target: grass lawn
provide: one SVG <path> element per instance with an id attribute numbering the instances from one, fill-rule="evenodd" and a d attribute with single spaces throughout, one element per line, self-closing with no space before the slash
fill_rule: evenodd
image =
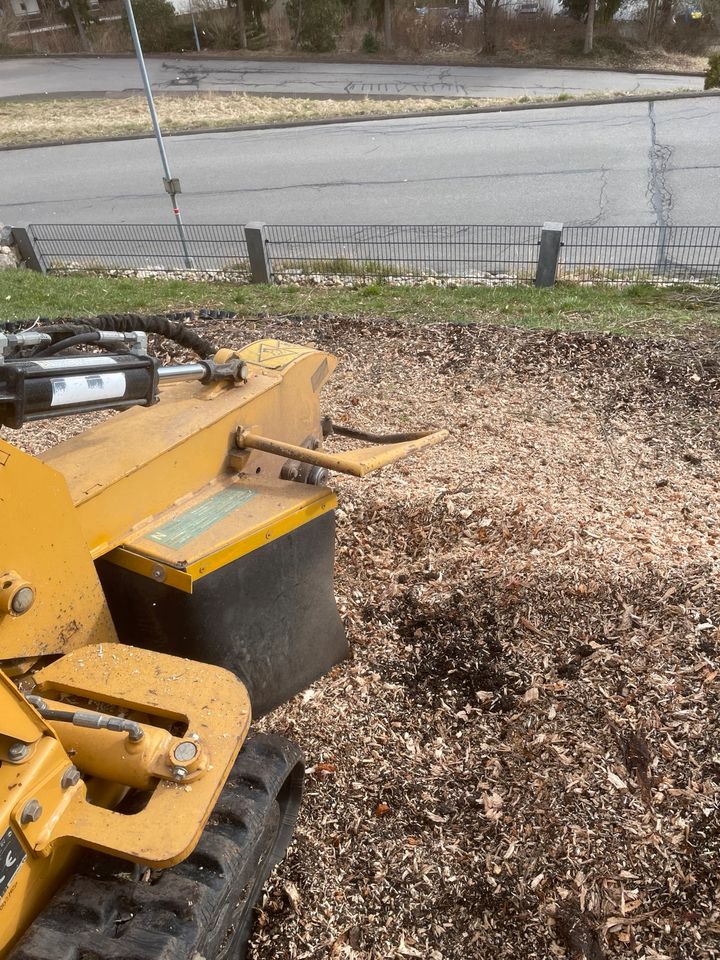
<path id="1" fill-rule="evenodd" d="M 412 322 L 474 322 L 568 330 L 598 330 L 629 334 L 689 335 L 720 333 L 720 295 L 689 289 L 661 289 L 643 286 L 620 288 L 560 286 L 551 289 L 466 287 L 450 289 L 422 286 L 406 288 L 377 284 L 356 289 L 250 285 L 89 276 L 46 276 L 26 270 L 0 272 L 0 321 L 89 316 L 103 313 L 162 312 L 207 308 L 237 312 L 241 317 L 268 314 L 321 314 L 381 316 Z"/>
<path id="2" fill-rule="evenodd" d="M 156 102 L 160 123 L 164 132 L 183 131 L 204 128 L 225 128 L 248 124 L 264 124 L 290 121 L 416 113 L 434 110 L 464 110 L 518 103 L 540 103 L 607 98 L 623 94 L 587 92 L 581 95 L 565 93 L 550 97 L 521 96 L 508 99 L 447 98 L 363 99 L 357 100 L 274 97 L 240 94 L 220 95 L 212 93 L 182 96 L 157 96 Z M 0 146 L 16 146 L 55 141 L 70 142 L 89 137 L 116 136 L 152 132 L 147 106 L 143 96 L 108 99 L 84 98 L 0 102 Z"/>

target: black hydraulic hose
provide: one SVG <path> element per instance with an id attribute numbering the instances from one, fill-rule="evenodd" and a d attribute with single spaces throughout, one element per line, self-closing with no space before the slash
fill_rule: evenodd
<path id="1" fill-rule="evenodd" d="M 100 340 L 100 332 L 96 330 L 91 330 L 86 332 L 73 335 L 56 341 L 32 355 L 32 359 L 50 357 L 72 347 L 82 345 L 96 343 Z"/>
<path id="2" fill-rule="evenodd" d="M 414 432 L 383 434 L 377 434 L 361 431 L 335 424 L 330 417 L 323 417 L 321 424 L 324 438 L 335 435 L 379 445 L 408 442 L 426 437 L 432 430 Z"/>
<path id="3" fill-rule="evenodd" d="M 4 329 L 9 334 L 32 328 L 58 338 L 64 342 L 62 349 L 67 345 L 70 338 L 81 333 L 95 330 L 125 332 L 141 331 L 150 334 L 156 334 L 172 341 L 190 350 L 203 359 L 211 358 L 217 351 L 217 347 L 211 342 L 188 328 L 184 321 L 194 319 L 194 313 L 181 314 L 151 315 L 128 314 L 116 315 L 101 315 L 94 317 L 63 320 L 58 320 L 51 323 L 43 320 L 17 321 L 7 324 Z M 200 319 L 232 319 L 237 315 L 224 311 L 211 311 L 201 310 L 198 315 Z"/>
<path id="4" fill-rule="evenodd" d="M 217 347 L 211 342 L 186 327 L 184 323 L 161 315 L 145 316 L 129 314 L 126 315 L 99 316 L 90 321 L 93 328 L 100 330 L 109 330 L 123 332 L 141 331 L 147 333 L 157 334 L 178 344 L 190 350 L 203 359 L 211 358 L 217 351 Z"/>

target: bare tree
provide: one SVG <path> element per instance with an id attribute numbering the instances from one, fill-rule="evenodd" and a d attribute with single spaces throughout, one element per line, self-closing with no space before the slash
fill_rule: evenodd
<path id="1" fill-rule="evenodd" d="M 238 47 L 244 50 L 247 46 L 246 19 L 245 6 L 244 0 L 236 0 L 236 22 L 238 33 Z"/>
<path id="2" fill-rule="evenodd" d="M 235 6 L 236 22 L 236 26 L 238 37 L 238 47 L 244 50 L 247 46 L 246 13 L 244 0 L 226 0 L 228 7 Z"/>
<path id="3" fill-rule="evenodd" d="M 79 38 L 81 49 L 85 52 L 92 52 L 92 46 L 88 37 L 84 22 L 76 0 L 59 0 L 59 6 L 64 11 L 69 11 L 76 29 Z"/>
<path id="4" fill-rule="evenodd" d="M 496 32 L 496 16 L 498 10 L 507 0 L 474 0 L 474 8 L 482 14 L 483 36 L 483 53 L 493 54 L 497 51 Z"/>
<path id="5" fill-rule="evenodd" d="M 299 45 L 302 27 L 303 15 L 303 0 L 298 0 L 297 5 L 297 21 L 293 39 L 293 46 L 296 50 Z"/>
<path id="6" fill-rule="evenodd" d="M 647 21 L 647 42 L 652 43 L 658 36 L 662 36 L 671 26 L 673 18 L 673 0 L 648 0 Z"/>
<path id="7" fill-rule="evenodd" d="M 584 41 L 583 53 L 587 55 L 591 54 L 593 50 L 594 28 L 594 24 L 596 8 L 596 0 L 589 0 Z"/>
<path id="8" fill-rule="evenodd" d="M 647 41 L 650 42 L 654 39 L 656 27 L 659 5 L 658 0 L 648 0 L 647 17 Z"/>
<path id="9" fill-rule="evenodd" d="M 384 42 L 384 47 L 388 50 L 392 48 L 392 5 L 391 0 L 384 0 L 383 7 L 383 20 Z"/>

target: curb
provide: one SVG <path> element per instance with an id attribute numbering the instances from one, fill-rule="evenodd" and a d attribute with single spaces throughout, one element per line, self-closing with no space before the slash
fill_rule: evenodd
<path id="1" fill-rule="evenodd" d="M 720 89 L 693 93 L 660 94 L 651 96 L 643 95 L 545 103 L 512 104 L 500 106 L 454 110 L 423 111 L 410 114 L 406 113 L 311 119 L 258 124 L 248 124 L 218 128 L 199 128 L 162 133 L 164 139 L 192 136 L 310 127 L 422 118 L 468 116 L 541 110 L 599 106 L 643 102 L 653 102 L 695 99 L 707 99 L 720 97 Z M 153 139 L 154 133 L 143 133 L 69 140 L 60 140 L 14 146 L 0 146 L 0 153 L 17 150 L 41 149 L 60 146 Z"/>
<path id="2" fill-rule="evenodd" d="M 187 87 L 165 90 L 154 90 L 153 97 L 188 97 L 213 98 L 235 96 L 247 96 L 252 98 L 318 100 L 334 100 L 345 101 L 382 99 L 383 100 L 405 100 L 420 99 L 431 100 L 454 99 L 473 99 L 469 97 L 419 96 L 415 95 L 389 94 L 380 96 L 348 93 L 332 93 L 324 94 L 312 93 L 294 94 L 283 92 L 249 92 L 241 90 L 199 90 Z M 65 99 L 90 99 L 122 100 L 134 96 L 144 97 L 144 88 L 128 88 L 121 91 L 59 91 L 55 93 L 31 94 L 20 94 L 8 96 L 0 96 L 0 103 L 27 102 L 41 102 Z"/>
<path id="3" fill-rule="evenodd" d="M 427 60 L 423 62 L 356 56 L 349 60 L 326 58 L 321 54 L 315 54 L 305 57 L 297 56 L 293 51 L 285 52 L 278 56 L 264 55 L 262 51 L 253 51 L 253 56 L 233 56 L 227 55 L 234 51 L 218 52 L 211 51 L 191 52 L 177 52 L 170 51 L 163 53 L 146 53 L 144 59 L 201 60 L 235 60 L 239 62 L 290 63 L 322 63 L 344 66 L 363 64 L 387 66 L 422 67 L 440 66 L 450 68 L 517 69 L 562 70 L 582 72 L 607 72 L 667 76 L 705 77 L 705 71 L 691 72 L 663 69 L 641 69 L 625 67 L 582 64 L 562 66 L 552 63 L 519 63 L 515 60 L 487 62 L 449 62 L 440 58 Z M 18 52 L 0 56 L 0 61 L 15 59 L 89 59 L 93 60 L 114 59 L 134 59 L 132 52 L 96 55 L 85 53 L 34 54 Z"/>

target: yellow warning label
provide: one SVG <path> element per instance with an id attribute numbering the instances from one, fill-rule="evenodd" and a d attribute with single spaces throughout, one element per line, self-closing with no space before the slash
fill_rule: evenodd
<path id="1" fill-rule="evenodd" d="M 303 355 L 315 352 L 312 348 L 286 342 L 279 340 L 268 339 L 257 341 L 243 348 L 238 355 L 247 361 L 274 370 L 282 370 Z"/>

